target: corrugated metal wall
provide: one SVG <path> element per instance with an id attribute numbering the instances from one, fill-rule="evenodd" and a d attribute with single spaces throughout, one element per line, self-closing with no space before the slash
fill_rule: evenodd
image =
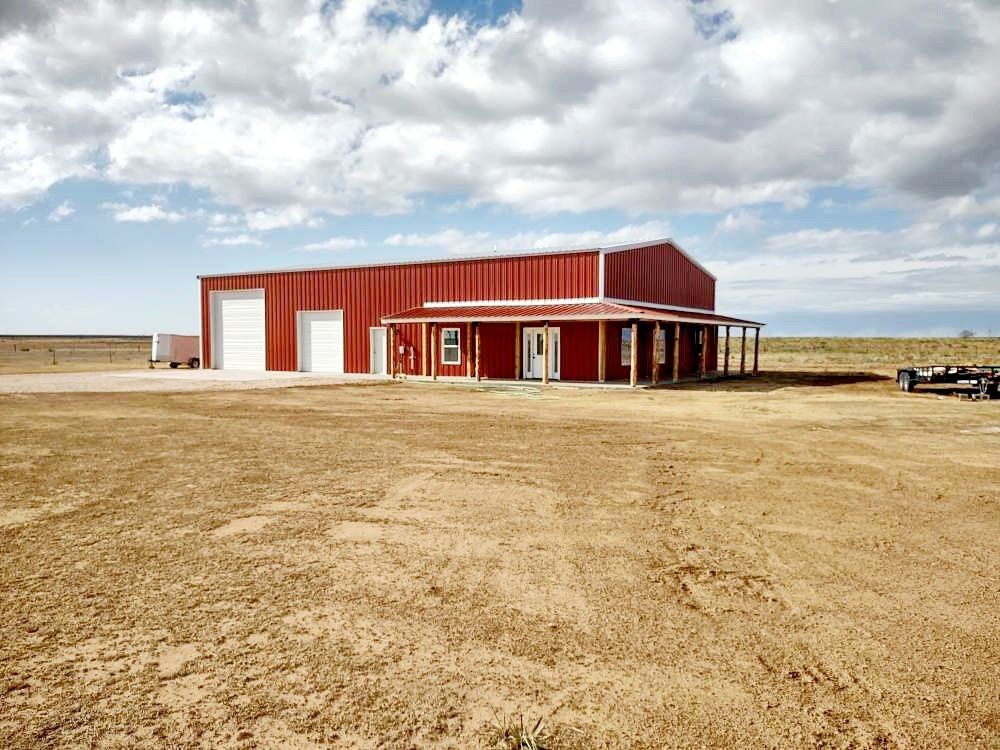
<path id="1" fill-rule="evenodd" d="M 605 293 L 607 297 L 638 301 L 715 310 L 715 281 L 670 244 L 664 244 L 611 253 L 605 255 Z"/>
<path id="2" fill-rule="evenodd" d="M 206 367 L 211 367 L 210 292 L 215 291 L 264 288 L 265 296 L 267 349 L 266 366 L 269 370 L 297 370 L 296 311 L 305 310 L 344 309 L 345 371 L 361 373 L 369 371 L 369 327 L 380 325 L 380 317 L 431 301 L 504 300 L 592 297 L 598 294 L 598 268 L 596 252 L 575 253 L 466 260 L 452 260 L 430 263 L 209 277 L 201 280 L 202 336 Z M 403 325 L 396 346 L 414 347 L 414 373 L 420 373 L 420 325 Z M 464 374 L 464 364 L 439 370 L 440 374 Z M 393 353 L 410 373 L 409 352 L 401 356 L 397 351 Z M 463 359 L 465 330 L 462 325 Z"/>

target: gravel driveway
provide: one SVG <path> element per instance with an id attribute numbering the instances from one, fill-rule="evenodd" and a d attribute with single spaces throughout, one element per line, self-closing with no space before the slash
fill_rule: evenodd
<path id="1" fill-rule="evenodd" d="M 353 375 L 329 375 L 295 372 L 246 372 L 211 370 L 181 370 L 144 369 L 118 371 L 15 374 L 0 374 L 0 393 L 114 392 L 237 390 L 294 387 L 292 386 L 336 384 L 350 382 L 384 380 L 379 376 Z"/>

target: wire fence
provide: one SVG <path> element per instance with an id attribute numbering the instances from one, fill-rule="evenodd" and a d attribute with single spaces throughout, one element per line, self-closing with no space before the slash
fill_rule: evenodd
<path id="1" fill-rule="evenodd" d="M 141 341 L 85 341 L 5 340 L 0 343 L 0 371 L 15 372 L 24 372 L 68 369 L 147 367 L 151 353 L 151 346 L 148 338 Z"/>

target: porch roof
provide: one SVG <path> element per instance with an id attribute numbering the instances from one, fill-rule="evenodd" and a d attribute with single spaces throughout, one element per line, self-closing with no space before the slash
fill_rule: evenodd
<path id="1" fill-rule="evenodd" d="M 443 306 L 439 304 L 416 307 L 382 317 L 382 324 L 461 322 L 518 322 L 572 320 L 643 320 L 761 328 L 763 323 L 720 315 L 713 312 L 703 312 L 600 301 L 595 302 L 476 305 Z"/>

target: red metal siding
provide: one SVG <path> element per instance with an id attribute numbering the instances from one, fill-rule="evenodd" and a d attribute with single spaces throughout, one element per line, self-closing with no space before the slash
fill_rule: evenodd
<path id="1" fill-rule="evenodd" d="M 201 280 L 202 338 L 206 367 L 211 367 L 211 346 L 210 292 L 264 288 L 266 324 L 266 366 L 268 370 L 297 370 L 296 311 L 344 309 L 345 372 L 363 373 L 369 370 L 369 327 L 380 325 L 380 317 L 431 301 L 505 300 L 596 297 L 598 284 L 597 253 L 588 251 L 576 253 L 447 261 L 429 263 L 207 277 Z M 400 326 L 403 346 L 414 347 L 414 372 L 419 372 L 421 358 L 419 325 Z M 464 374 L 464 361 L 462 366 L 442 368 L 440 374 Z M 409 352 L 403 358 L 409 371 Z M 463 327 L 463 357 L 465 352 Z"/>
<path id="2" fill-rule="evenodd" d="M 487 378 L 502 379 L 515 377 L 514 359 L 515 355 L 515 325 L 511 323 L 485 323 L 480 325 L 480 336 L 482 349 L 480 367 L 482 377 Z"/>
<path id="3" fill-rule="evenodd" d="M 599 324 L 595 321 L 561 321 L 557 324 L 560 329 L 560 375 L 562 380 L 596 381 L 598 376 L 597 360 L 598 354 Z"/>
<path id="4" fill-rule="evenodd" d="M 609 253 L 605 257 L 605 296 L 626 300 L 715 310 L 715 280 L 670 244 L 665 244 Z"/>

